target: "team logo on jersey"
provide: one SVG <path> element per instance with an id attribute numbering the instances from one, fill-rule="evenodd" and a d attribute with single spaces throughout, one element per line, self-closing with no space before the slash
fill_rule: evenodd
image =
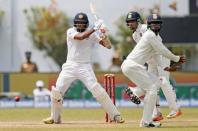
<path id="1" fill-rule="evenodd" d="M 80 14 L 79 17 L 81 20 L 83 17 L 83 15 Z"/>

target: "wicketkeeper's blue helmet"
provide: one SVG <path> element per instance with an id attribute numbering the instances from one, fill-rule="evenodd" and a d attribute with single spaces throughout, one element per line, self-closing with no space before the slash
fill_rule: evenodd
<path id="1" fill-rule="evenodd" d="M 148 16 L 147 20 L 147 24 L 156 23 L 162 24 L 162 20 L 160 16 L 156 14 L 151 14 L 153 15 Z"/>
<path id="2" fill-rule="evenodd" d="M 149 16 L 148 15 L 147 22 L 147 27 L 151 29 L 152 30 L 157 33 L 161 30 L 162 26 L 162 21 L 161 17 L 157 14 L 153 14 Z M 151 23 L 152 24 L 160 24 L 160 28 L 156 28 L 152 27 Z"/>

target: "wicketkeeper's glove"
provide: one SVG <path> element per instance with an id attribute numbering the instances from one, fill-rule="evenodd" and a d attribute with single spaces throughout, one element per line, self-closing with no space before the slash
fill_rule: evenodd
<path id="1" fill-rule="evenodd" d="M 177 63 L 179 62 L 173 64 L 169 67 L 165 67 L 164 70 L 167 71 L 172 72 L 176 71 L 180 68 L 181 64 L 182 63 Z"/>

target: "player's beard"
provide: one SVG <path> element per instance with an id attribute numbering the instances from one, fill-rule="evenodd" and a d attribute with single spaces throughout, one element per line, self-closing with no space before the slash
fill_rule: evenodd
<path id="1" fill-rule="evenodd" d="M 77 32 L 83 32 L 87 29 L 81 29 L 77 28 Z"/>
<path id="2" fill-rule="evenodd" d="M 153 24 L 153 26 L 151 25 L 150 27 L 153 32 L 155 32 L 156 35 L 158 35 L 162 27 L 161 23 L 160 25 L 155 27 Z"/>
<path id="3" fill-rule="evenodd" d="M 88 25 L 84 24 L 77 24 L 75 25 L 77 32 L 84 32 L 87 28 Z"/>

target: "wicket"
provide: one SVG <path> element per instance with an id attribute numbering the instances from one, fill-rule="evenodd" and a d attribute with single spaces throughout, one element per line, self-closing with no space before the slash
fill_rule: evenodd
<path id="1" fill-rule="evenodd" d="M 105 74 L 104 77 L 104 86 L 107 93 L 110 97 L 113 102 L 114 106 L 116 104 L 115 101 L 116 103 L 115 98 L 115 75 L 113 74 Z M 105 115 L 106 122 L 110 122 L 109 116 L 107 112 Z"/>

